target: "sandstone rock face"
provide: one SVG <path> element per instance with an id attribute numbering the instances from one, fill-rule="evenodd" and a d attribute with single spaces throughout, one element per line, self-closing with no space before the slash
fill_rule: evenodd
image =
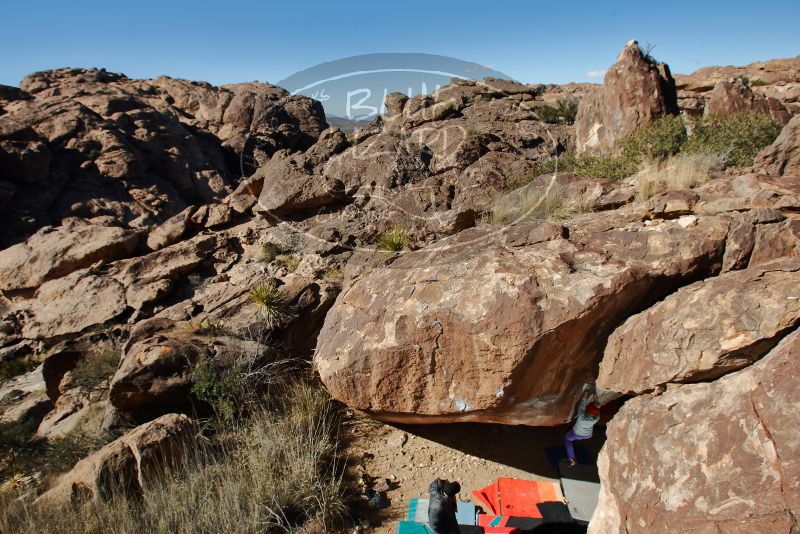
<path id="1" fill-rule="evenodd" d="M 594 91 L 580 103 L 575 123 L 576 144 L 579 151 L 590 149 L 607 149 L 613 147 L 615 143 L 637 129 L 662 116 L 677 113 L 677 99 L 674 81 L 666 64 L 659 64 L 644 56 L 636 42 L 632 40 L 624 47 L 615 64 L 610 67 L 605 75 L 603 86 Z"/>
<path id="2" fill-rule="evenodd" d="M 791 119 L 791 114 L 780 101 L 771 97 L 757 97 L 750 88 L 740 79 L 734 79 L 723 81 L 718 81 L 708 95 L 708 99 L 705 105 L 704 114 L 728 115 L 733 113 L 750 111 L 767 114 L 780 124 L 785 124 Z"/>
<path id="3" fill-rule="evenodd" d="M 794 532 L 800 507 L 800 435 L 796 430 L 800 420 L 797 391 L 800 386 L 800 334 L 795 332 L 784 339 L 763 359 L 749 367 L 710 383 L 683 385 L 657 396 L 643 395 L 628 401 L 607 427 L 608 440 L 601 453 L 599 464 L 602 482 L 600 501 L 590 524 L 589 532 L 595 534 L 619 534 L 633 532 L 786 532 Z"/>
<path id="4" fill-rule="evenodd" d="M 794 117 L 783 129 L 773 144 L 763 149 L 758 155 L 755 162 L 756 169 L 767 174 L 774 175 L 800 176 L 800 117 Z"/>
<path id="5" fill-rule="evenodd" d="M 709 92 L 721 81 L 730 81 L 731 79 L 746 80 L 752 91 L 756 96 L 767 99 L 772 98 L 779 102 L 793 114 L 797 114 L 800 109 L 800 56 L 793 58 L 769 60 L 739 67 L 731 66 L 702 68 L 690 74 L 676 74 L 675 79 L 678 92 L 678 102 L 681 110 L 693 114 L 701 114 L 709 97 Z"/>
<path id="6" fill-rule="evenodd" d="M 258 176 L 263 178 L 263 186 L 258 202 L 258 209 L 279 215 L 295 211 L 303 211 L 342 201 L 345 193 L 343 184 L 334 178 L 322 173 L 323 165 L 330 157 L 343 150 L 347 145 L 347 139 L 339 129 L 331 129 L 324 132 L 317 143 L 302 154 L 291 156 L 284 154 L 278 155 L 257 171 Z"/>
<path id="7" fill-rule="evenodd" d="M 126 309 L 125 288 L 120 282 L 112 278 L 98 276 L 86 270 L 74 272 L 67 276 L 44 283 L 36 292 L 26 311 L 31 315 L 21 332 L 23 336 L 30 339 L 41 339 L 56 338 L 69 334 L 78 333 L 90 326 L 103 323 L 116 317 Z"/>
<path id="8" fill-rule="evenodd" d="M 29 75 L 20 86 L 26 97 L 2 102 L 4 114 L 0 115 L 0 163 L 5 171 L 0 188 L 7 201 L 0 204 L 0 225 L 4 227 L 0 248 L 21 241 L 44 225 L 57 225 L 62 218 L 111 216 L 117 226 L 148 228 L 182 211 L 187 205 L 220 201 L 235 187 L 235 179 L 251 172 L 279 149 L 302 150 L 312 145 L 326 125 L 320 103 L 266 84 L 242 84 L 221 88 L 163 77 L 156 80 L 133 80 L 121 75 L 95 69 L 61 69 Z M 225 152 L 234 155 L 235 164 L 229 165 Z"/>
<path id="9" fill-rule="evenodd" d="M 150 482 L 163 471 L 179 464 L 189 448 L 194 436 L 193 422 L 186 415 L 168 414 L 140 426 L 77 463 L 73 469 L 58 479 L 50 489 L 39 497 L 36 502 L 52 506 L 80 503 L 87 500 L 108 500 L 118 491 L 139 497 Z"/>
<path id="10" fill-rule="evenodd" d="M 779 261 L 728 273 L 685 287 L 643 312 L 630 318 L 610 336 L 601 362 L 597 385 L 605 389 L 628 394 L 639 394 L 670 383 L 708 380 L 747 366 L 762 357 L 786 332 L 800 325 L 800 259 Z"/>
<path id="11" fill-rule="evenodd" d="M 659 293 L 681 278 L 706 275 L 719 268 L 728 224 L 720 218 L 705 218 L 692 228 L 683 228 L 675 221 L 660 221 L 656 227 L 646 226 L 633 216 L 609 216 L 604 220 L 596 216 L 576 220 L 567 228 L 547 223 L 463 232 L 430 248 L 406 254 L 386 266 L 377 266 L 347 284 L 325 321 L 314 361 L 322 379 L 336 398 L 385 420 L 410 422 L 475 421 L 555 425 L 567 419 L 582 382 L 589 380 L 601 349 L 597 341 L 628 312 L 658 298 Z"/>
<path id="12" fill-rule="evenodd" d="M 141 233 L 114 226 L 107 226 L 101 221 L 86 221 L 74 218 L 66 220 L 58 227 L 45 227 L 32 236 L 25 242 L 0 251 L 0 290 L 11 290 L 36 288 L 45 281 L 64 276 L 78 269 L 88 267 L 99 261 L 110 261 L 131 256 L 141 240 Z"/>

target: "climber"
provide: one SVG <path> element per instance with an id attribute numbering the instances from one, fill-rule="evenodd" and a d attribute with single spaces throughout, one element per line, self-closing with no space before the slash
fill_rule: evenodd
<path id="1" fill-rule="evenodd" d="M 592 437 L 594 425 L 599 421 L 600 407 L 594 402 L 589 402 L 591 395 L 588 387 L 585 386 L 580 403 L 578 407 L 576 421 L 571 430 L 565 435 L 564 440 L 565 446 L 567 450 L 569 465 L 573 467 L 576 463 L 573 441 L 588 439 Z"/>
<path id="2" fill-rule="evenodd" d="M 429 523 L 432 530 L 438 534 L 457 534 L 459 530 L 458 524 L 456 519 L 457 507 L 456 497 L 461 488 L 459 483 L 455 481 L 451 482 L 436 478 L 429 487 L 429 502 L 428 511 Z"/>

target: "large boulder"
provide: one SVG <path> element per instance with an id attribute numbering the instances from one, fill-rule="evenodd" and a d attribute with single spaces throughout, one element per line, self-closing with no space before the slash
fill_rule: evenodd
<path id="1" fill-rule="evenodd" d="M 800 325 L 800 300 L 796 296 L 800 288 L 800 259 L 788 259 L 725 274 L 683 288 L 647 310 L 630 318 L 610 336 L 600 366 L 597 385 L 605 389 L 627 394 L 638 394 L 672 383 L 710 380 L 749 365 L 767 353 L 787 331 Z"/>
<path id="2" fill-rule="evenodd" d="M 771 175 L 800 176 L 800 116 L 795 116 L 783 129 L 773 144 L 763 149 L 756 157 L 755 166 L 758 171 Z"/>
<path id="3" fill-rule="evenodd" d="M 643 395 L 628 401 L 608 426 L 606 442 L 600 454 L 599 465 L 602 486 L 599 503 L 589 526 L 589 534 L 622 534 L 632 532 L 728 532 L 737 533 L 766 532 L 795 533 L 800 512 L 800 440 L 797 392 L 800 387 L 800 331 L 786 337 L 760 361 L 747 368 L 712 382 L 677 386 L 660 395 Z"/>
<path id="4" fill-rule="evenodd" d="M 66 335 L 79 333 L 92 326 L 105 323 L 120 315 L 127 307 L 125 295 L 126 291 L 122 283 L 113 278 L 94 274 L 91 270 L 83 269 L 72 273 L 64 277 L 46 282 L 37 289 L 32 300 L 26 307 L 28 318 L 22 329 L 22 336 L 29 339 L 56 339 Z"/>
<path id="5" fill-rule="evenodd" d="M 739 112 L 757 112 L 767 114 L 780 124 L 785 124 L 791 119 L 791 114 L 780 101 L 771 97 L 760 97 L 754 94 L 750 87 L 741 79 L 736 78 L 729 80 L 722 80 L 717 82 L 714 87 L 708 94 L 708 99 L 705 104 L 704 115 L 728 115 Z"/>
<path id="6" fill-rule="evenodd" d="M 542 425 L 560 424 L 568 419 L 583 382 L 592 380 L 606 335 L 632 311 L 648 305 L 685 280 L 709 275 L 720 269 L 728 223 L 719 217 L 701 218 L 696 225 L 685 228 L 675 220 L 644 224 L 637 215 L 594 214 L 574 219 L 567 227 L 548 223 L 467 230 L 425 249 L 404 254 L 387 265 L 373 259 L 348 282 L 325 320 L 314 361 L 322 380 L 333 396 L 380 419 L 416 423 L 471 421 Z"/>
<path id="7" fill-rule="evenodd" d="M 636 41 L 631 41 L 625 45 L 615 64 L 606 71 L 603 85 L 580 102 L 575 122 L 576 145 L 579 152 L 589 149 L 607 149 L 613 147 L 615 143 L 639 128 L 665 115 L 677 113 L 677 98 L 674 81 L 666 64 L 656 62 L 651 58 L 643 54 Z"/>
<path id="8" fill-rule="evenodd" d="M 263 187 L 259 197 L 257 210 L 267 212 L 274 215 L 282 215 L 293 212 L 313 209 L 343 201 L 345 196 L 345 185 L 336 178 L 323 173 L 324 164 L 328 159 L 348 147 L 346 137 L 340 130 L 332 128 L 323 132 L 318 142 L 302 154 L 291 155 L 284 152 L 278 154 L 257 171 L 256 175 L 263 180 Z"/>
<path id="9" fill-rule="evenodd" d="M 99 261 L 108 262 L 131 256 L 141 240 L 142 232 L 104 224 L 102 220 L 86 220 L 75 218 L 68 218 L 58 227 L 44 227 L 24 242 L 0 251 L 0 290 L 12 290 L 36 288 L 46 281 L 65 276 L 76 270 L 90 266 Z"/>
<path id="10" fill-rule="evenodd" d="M 115 440 L 76 464 L 73 469 L 56 480 L 51 488 L 37 499 L 36 503 L 45 506 L 55 506 L 80 503 L 90 500 L 108 500 L 120 493 L 141 497 L 144 490 L 166 471 L 179 466 L 185 459 L 195 434 L 193 422 L 186 415 L 168 414 L 134 429 L 125 435 Z"/>
<path id="11" fill-rule="evenodd" d="M 262 354 L 266 348 L 259 342 L 242 340 L 238 338 L 208 335 L 196 326 L 189 324 L 177 324 L 172 320 L 160 318 L 139 323 L 132 331 L 118 368 L 111 381 L 109 397 L 114 408 L 124 412 L 155 413 L 187 408 L 190 402 L 190 391 L 193 384 L 194 365 L 203 357 L 219 361 L 232 360 L 235 355 Z"/>

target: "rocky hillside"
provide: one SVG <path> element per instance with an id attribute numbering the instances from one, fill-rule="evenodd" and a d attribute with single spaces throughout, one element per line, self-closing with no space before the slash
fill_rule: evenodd
<path id="1" fill-rule="evenodd" d="M 85 428 L 101 428 L 120 436 L 58 480 L 38 501 L 69 502 L 79 495 L 105 498 L 108 469 L 143 491 L 142 480 L 154 456 L 185 448 L 189 416 L 205 408 L 195 384 L 203 362 L 260 369 L 282 360 L 310 362 L 333 397 L 380 420 L 426 424 L 464 421 L 556 426 L 569 420 L 583 382 L 596 382 L 606 399 L 622 397 L 626 402 L 610 424 L 600 463 L 604 493 L 589 530 L 596 533 L 713 531 L 794 532 L 800 507 L 798 408 L 796 400 L 800 357 L 800 124 L 791 90 L 800 80 L 769 65 L 722 75 L 721 70 L 676 77 L 630 42 L 598 87 L 523 85 L 502 80 L 454 81 L 430 96 L 387 95 L 386 115 L 348 135 L 327 125 L 319 103 L 262 83 L 218 87 L 175 79 L 135 80 L 100 70 L 58 70 L 31 75 L 17 88 L 0 89 L 0 246 L 0 365 L 5 371 L 0 396 L 3 423 L 34 422 L 34 439 L 53 440 Z M 635 175 L 620 181 L 560 173 L 535 178 L 556 155 L 610 151 L 645 126 L 680 113 L 721 117 L 754 111 L 785 128 L 748 169 L 728 167 L 689 181 Z M 580 99 L 576 120 L 548 120 L 554 104 Z M 512 205 L 515 216 L 498 216 L 500 205 Z"/>

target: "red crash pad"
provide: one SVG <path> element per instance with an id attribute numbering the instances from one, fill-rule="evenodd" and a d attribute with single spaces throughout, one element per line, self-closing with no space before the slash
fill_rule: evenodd
<path id="1" fill-rule="evenodd" d="M 531 481 L 511 478 L 500 478 L 485 488 L 471 492 L 484 507 L 487 514 L 498 516 L 510 516 L 536 518 L 543 518 L 537 505 L 544 502 L 563 501 L 563 495 L 557 483 Z"/>

